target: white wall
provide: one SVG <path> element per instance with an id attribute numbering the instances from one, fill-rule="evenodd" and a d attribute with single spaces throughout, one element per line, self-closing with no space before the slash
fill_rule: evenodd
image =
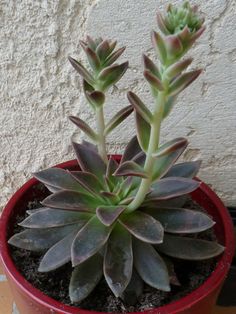
<path id="1" fill-rule="evenodd" d="M 78 140 L 83 135 L 66 119 L 69 114 L 79 115 L 93 125 L 94 121 L 92 114 L 85 102 L 81 90 L 80 78 L 67 61 L 68 54 L 78 58 L 84 58 L 78 41 L 88 33 L 94 36 L 101 35 L 119 40 L 120 45 L 126 45 L 127 49 L 121 60 L 129 58 L 130 68 L 116 90 L 112 91 L 106 106 L 107 118 L 121 107 L 127 105 L 126 93 L 130 88 L 141 96 L 151 107 L 151 100 L 147 86 L 143 79 L 140 58 L 142 52 L 150 52 L 151 47 L 149 34 L 151 29 L 156 28 L 155 13 L 157 7 L 163 8 L 168 2 L 163 0 L 99 0 L 20 0 L 0 0 L 0 82 L 0 188 L 1 192 L 0 205 L 4 205 L 11 195 L 33 172 L 72 158 L 73 154 L 70 143 L 71 136 L 76 136 Z M 191 144 L 183 157 L 186 160 L 203 159 L 200 177 L 212 186 L 228 205 L 236 205 L 236 65 L 236 0 L 200 0 L 193 2 L 199 4 L 206 17 L 207 23 L 207 30 L 191 53 L 195 58 L 193 67 L 204 67 L 204 72 L 198 80 L 183 93 L 171 115 L 163 125 L 162 139 L 166 140 L 178 136 L 187 136 Z M 109 139 L 109 146 L 112 152 L 120 152 L 127 140 L 134 132 L 134 125 L 131 117 L 128 126 L 122 126 L 113 133 Z"/>

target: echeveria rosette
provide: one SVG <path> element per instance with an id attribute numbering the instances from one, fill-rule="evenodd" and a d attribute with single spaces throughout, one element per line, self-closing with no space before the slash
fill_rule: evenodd
<path id="1" fill-rule="evenodd" d="M 90 69 L 85 68 L 80 62 L 69 56 L 69 61 L 77 72 L 79 73 L 83 80 L 83 90 L 87 101 L 90 105 L 96 117 L 97 127 L 97 131 L 92 130 L 88 124 L 80 118 L 72 116 L 71 115 L 70 120 L 86 134 L 94 143 L 98 145 L 99 152 L 106 164 L 107 162 L 106 142 L 105 137 L 132 112 L 132 107 L 128 106 L 120 110 L 106 125 L 103 111 L 103 107 L 106 99 L 105 94 L 108 89 L 119 81 L 125 73 L 128 67 L 128 61 L 121 64 L 113 63 L 121 56 L 125 49 L 125 46 L 115 50 L 116 45 L 116 41 L 105 40 L 101 38 L 94 39 L 89 36 L 88 35 L 86 41 L 79 41 L 85 53 L 90 67 Z"/>
<path id="2" fill-rule="evenodd" d="M 210 217 L 203 213 L 180 207 L 183 196 L 197 189 L 200 183 L 192 179 L 196 174 L 200 166 L 200 162 L 193 162 L 174 164 L 187 146 L 187 140 L 180 138 L 169 142 L 161 146 L 156 157 L 155 170 L 153 176 L 153 184 L 140 208 L 130 214 L 127 209 L 134 198 L 141 179 L 146 174 L 141 171 L 146 157 L 139 145 L 136 136 L 129 143 L 119 164 L 111 158 L 106 166 L 98 152 L 96 146 L 87 142 L 73 144 L 81 171 L 70 171 L 57 168 L 49 168 L 33 175 L 53 193 L 41 202 L 43 207 L 33 210 L 26 211 L 30 215 L 18 225 L 26 229 L 15 235 L 9 240 L 10 244 L 24 249 L 41 252 L 42 256 L 39 267 L 39 272 L 48 272 L 56 269 L 71 261 L 73 268 L 69 289 L 71 301 L 75 303 L 80 302 L 89 295 L 103 276 L 116 297 L 120 297 L 130 303 L 129 294 L 139 296 L 142 291 L 142 281 L 151 286 L 164 291 L 170 291 L 170 285 L 176 282 L 173 278 L 173 266 L 163 255 L 185 259 L 199 260 L 213 257 L 221 253 L 223 248 L 217 243 L 190 238 L 188 234 L 204 231 L 212 227 L 214 223 Z"/>

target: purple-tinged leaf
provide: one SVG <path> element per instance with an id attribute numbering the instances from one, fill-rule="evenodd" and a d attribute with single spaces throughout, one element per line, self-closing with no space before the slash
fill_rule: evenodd
<path id="1" fill-rule="evenodd" d="M 106 171 L 106 166 L 104 162 L 98 153 L 93 150 L 90 149 L 86 146 L 73 142 L 73 147 L 77 156 L 78 162 L 82 170 L 86 172 L 90 172 L 97 176 L 100 181 L 103 180 L 103 176 L 105 175 Z"/>
<path id="2" fill-rule="evenodd" d="M 100 60 L 100 61 L 104 61 L 106 59 L 110 52 L 110 48 L 109 43 L 107 40 L 102 41 L 99 45 L 98 45 L 96 49 L 96 53 L 98 56 Z"/>
<path id="3" fill-rule="evenodd" d="M 89 172 L 79 171 L 72 171 L 71 173 L 74 178 L 88 191 L 91 193 L 96 194 L 100 193 L 100 191 L 104 189 L 104 186 L 98 179 L 95 175 Z"/>
<path id="4" fill-rule="evenodd" d="M 164 237 L 164 241 L 162 244 L 156 245 L 157 250 L 169 256 L 176 258 L 193 261 L 194 260 L 198 261 L 199 260 L 203 260 L 211 258 L 220 255 L 224 251 L 224 247 L 217 243 L 212 241 L 208 241 L 200 239 L 191 238 L 179 236 L 175 236 L 167 234 L 166 233 Z"/>
<path id="5" fill-rule="evenodd" d="M 151 36 L 153 46 L 156 51 L 161 62 L 163 65 L 165 62 L 167 57 L 167 53 L 165 45 L 165 42 L 161 35 L 154 31 L 152 31 Z"/>
<path id="6" fill-rule="evenodd" d="M 87 56 L 88 61 L 91 67 L 95 72 L 99 71 L 100 67 L 100 61 L 97 55 L 96 54 L 91 48 L 87 47 L 84 50 Z"/>
<path id="7" fill-rule="evenodd" d="M 173 34 L 175 35 L 169 35 L 165 37 L 165 45 L 168 57 L 171 59 L 173 59 L 173 57 L 179 56 L 183 51 L 183 46 L 181 41 L 178 36 L 179 35 Z"/>
<path id="8" fill-rule="evenodd" d="M 196 32 L 194 32 L 196 33 L 192 35 L 190 40 L 188 44 L 191 46 L 193 45 L 196 40 L 200 37 L 205 30 L 206 28 L 207 27 L 203 26 Z"/>
<path id="9" fill-rule="evenodd" d="M 71 57 L 69 57 L 69 60 L 71 64 L 74 68 L 84 79 L 86 81 L 91 85 L 94 85 L 95 83 L 93 76 L 88 72 L 82 64 Z"/>
<path id="10" fill-rule="evenodd" d="M 106 89 L 112 85 L 119 81 L 124 74 L 128 68 L 128 62 L 124 62 L 123 64 L 117 65 L 117 64 L 109 66 L 102 70 L 99 75 L 98 78 L 102 83 L 102 88 L 105 89 Z"/>
<path id="11" fill-rule="evenodd" d="M 135 114 L 136 125 L 137 135 L 138 141 L 140 146 L 144 152 L 147 152 L 149 144 L 150 134 L 151 129 L 150 124 L 146 122 L 140 114 L 135 110 L 134 112 Z"/>
<path id="12" fill-rule="evenodd" d="M 190 179 L 178 177 L 171 177 L 167 178 L 164 178 L 156 182 L 155 186 L 155 190 L 154 190 L 147 196 L 146 200 L 163 200 L 172 198 L 190 193 L 197 189 L 200 185 L 200 182 Z"/>
<path id="13" fill-rule="evenodd" d="M 193 58 L 187 58 L 187 59 L 177 62 L 172 65 L 166 70 L 165 74 L 171 79 L 182 73 L 192 62 L 193 60 Z"/>
<path id="14" fill-rule="evenodd" d="M 132 275 L 131 279 L 128 285 L 120 297 L 126 304 L 131 305 L 135 305 L 137 302 L 139 297 L 142 295 L 143 291 L 143 281 L 138 274 L 134 268 L 133 267 Z"/>
<path id="15" fill-rule="evenodd" d="M 180 147 L 175 150 L 171 151 L 165 155 L 164 156 L 156 157 L 155 160 L 153 172 L 153 181 L 157 180 L 158 178 L 163 177 L 181 155 L 187 146 L 188 142 L 186 140 L 185 144 L 183 140 L 181 147 Z M 164 144 L 164 149 L 166 144 Z"/>
<path id="16" fill-rule="evenodd" d="M 75 267 L 71 277 L 69 288 L 69 292 L 70 300 L 74 303 L 79 303 L 84 299 L 91 293 L 98 283 L 102 277 L 103 273 L 103 259 L 100 254 L 96 254 L 90 258 L 83 263 Z"/>
<path id="17" fill-rule="evenodd" d="M 72 244 L 72 263 L 73 267 L 78 265 L 82 263 L 99 251 L 102 247 L 107 241 L 112 230 L 112 227 L 108 227 L 101 223 L 99 219 L 95 216 L 90 219 L 88 223 L 79 231 L 74 240 Z"/>
<path id="18" fill-rule="evenodd" d="M 127 93 L 127 96 L 130 103 L 134 108 L 142 117 L 142 118 L 146 120 L 146 122 L 150 124 L 153 118 L 152 114 L 148 108 L 146 106 L 136 94 L 130 91 L 130 92 Z"/>
<path id="19" fill-rule="evenodd" d="M 59 188 L 46 184 L 44 184 L 47 189 L 52 193 L 58 192 L 62 189 L 60 188 Z"/>
<path id="20" fill-rule="evenodd" d="M 158 11 L 156 16 L 157 18 L 157 22 L 158 26 L 162 32 L 166 35 L 169 35 L 170 33 L 165 24 L 165 22 L 161 13 L 161 12 Z"/>
<path id="21" fill-rule="evenodd" d="M 170 96 L 172 97 L 168 97 L 168 99 L 164 106 L 163 116 L 162 117 L 163 119 L 167 117 L 173 108 L 174 104 L 175 106 L 176 96 Z"/>
<path id="22" fill-rule="evenodd" d="M 99 91 L 90 91 L 92 92 L 87 91 L 86 93 L 86 97 L 88 101 L 92 106 L 94 108 L 98 108 L 102 106 L 104 104 L 105 100 L 105 94 L 103 92 Z"/>
<path id="23" fill-rule="evenodd" d="M 153 217 L 161 223 L 165 231 L 169 233 L 178 233 L 182 234 L 202 232 L 212 227 L 215 223 L 209 216 L 201 212 L 188 209 L 176 208 L 154 208 L 145 210 L 145 212 Z"/>
<path id="24" fill-rule="evenodd" d="M 116 297 L 120 297 L 127 286 L 131 278 L 133 265 L 132 241 L 131 236 L 121 225 L 117 224 L 113 230 L 109 238 L 106 248 L 104 259 L 104 275 L 107 283 L 110 288 Z"/>
<path id="25" fill-rule="evenodd" d="M 108 56 L 104 63 L 106 66 L 110 66 L 112 64 L 122 55 L 126 48 L 127 47 L 124 47 L 120 48 Z"/>
<path id="26" fill-rule="evenodd" d="M 93 50 L 95 51 L 96 49 L 96 44 L 94 40 L 88 35 L 86 36 L 86 40 L 88 47 L 89 47 Z M 80 45 L 81 43 L 83 41 L 80 41 Z"/>
<path id="27" fill-rule="evenodd" d="M 120 223 L 134 236 L 142 241 L 150 243 L 161 243 L 163 240 L 164 230 L 161 224 L 155 219 L 151 216 L 144 213 L 140 211 L 136 211 L 131 214 L 123 214 L 119 219 Z"/>
<path id="28" fill-rule="evenodd" d="M 93 110 L 96 110 L 96 107 L 93 102 L 89 96 L 91 93 L 95 91 L 93 87 L 85 80 L 83 78 L 83 91 L 86 98 L 86 99 L 91 106 Z"/>
<path id="29" fill-rule="evenodd" d="M 147 174 L 142 167 L 137 164 L 133 161 L 126 161 L 119 165 L 119 166 L 117 169 L 114 174 L 116 176 L 136 176 L 144 178 L 146 178 L 148 177 Z"/>
<path id="30" fill-rule="evenodd" d="M 119 198 L 116 193 L 111 192 L 107 191 L 102 191 L 101 190 L 100 195 L 103 197 L 108 201 L 108 205 L 109 203 L 116 204 L 119 202 Z M 106 203 L 107 205 L 107 202 Z"/>
<path id="31" fill-rule="evenodd" d="M 176 138 L 173 140 L 169 141 L 164 144 L 160 146 L 156 152 L 151 155 L 154 157 L 160 157 L 168 155 L 175 151 L 179 149 L 186 148 L 186 147 L 188 144 L 188 143 L 187 139 L 183 138 Z"/>
<path id="32" fill-rule="evenodd" d="M 66 170 L 58 168 L 49 168 L 36 173 L 33 173 L 33 176 L 38 180 L 50 188 L 51 187 L 53 188 L 53 192 L 63 189 L 65 190 L 69 190 L 81 192 L 85 192 L 85 191 L 81 185 L 76 181 L 68 170 Z"/>
<path id="33" fill-rule="evenodd" d="M 50 195 L 41 202 L 43 206 L 47 206 L 51 208 L 61 209 L 68 210 L 76 211 L 93 212 L 94 212 L 95 208 L 100 205 L 100 201 L 91 196 L 92 195 L 66 190 L 62 190 L 62 191 L 54 193 L 55 194 Z"/>
<path id="34" fill-rule="evenodd" d="M 113 52 L 117 44 L 117 43 L 116 39 L 115 41 L 109 40 L 110 52 L 110 54 Z"/>
<path id="35" fill-rule="evenodd" d="M 156 65 L 155 65 L 151 59 L 144 54 L 143 53 L 143 58 L 144 68 L 145 70 L 149 70 L 154 76 L 160 79 L 161 79 L 161 75 L 159 70 Z"/>
<path id="36" fill-rule="evenodd" d="M 153 247 L 149 244 L 136 240 L 133 243 L 134 265 L 138 273 L 145 283 L 146 283 L 150 286 L 163 291 L 170 291 L 169 278 L 168 270 L 163 260 Z"/>
<path id="37" fill-rule="evenodd" d="M 82 146 L 86 147 L 91 150 L 97 153 L 98 153 L 98 150 L 96 145 L 85 140 L 82 140 Z"/>
<path id="38" fill-rule="evenodd" d="M 124 210 L 125 210 L 126 207 L 117 205 L 118 206 L 112 206 L 106 205 L 108 206 L 101 206 L 96 209 L 96 212 L 97 216 L 102 223 L 107 226 L 109 226 L 113 224 Z"/>
<path id="39" fill-rule="evenodd" d="M 71 260 L 71 246 L 74 239 L 79 230 L 83 225 L 78 225 L 78 229 L 74 231 L 69 234 L 50 248 L 43 257 L 40 263 L 38 270 L 40 272 L 48 272 L 56 269 L 62 266 L 67 263 Z"/>
<path id="40" fill-rule="evenodd" d="M 144 201 L 141 207 L 145 210 L 147 208 L 180 208 L 184 206 L 184 205 L 187 201 L 189 197 L 188 195 L 182 195 L 178 197 L 165 200 L 151 200 L 153 201 L 144 200 Z M 155 187 L 158 182 L 157 180 L 154 184 L 153 184 L 151 189 L 155 190 Z"/>
<path id="41" fill-rule="evenodd" d="M 147 70 L 145 70 L 144 73 L 143 72 L 145 78 L 151 86 L 153 88 L 158 91 L 162 91 L 164 90 L 164 86 L 162 84 L 161 80 L 152 74 L 151 71 Z"/>
<path id="42" fill-rule="evenodd" d="M 107 135 L 121 123 L 133 112 L 133 107 L 131 105 L 124 108 L 123 108 L 117 113 L 113 116 L 106 126 L 104 131 L 104 135 Z"/>
<path id="43" fill-rule="evenodd" d="M 48 249 L 56 243 L 62 239 L 70 233 L 76 230 L 77 230 L 77 224 L 73 225 L 72 225 L 54 228 L 44 229 L 27 229 L 22 232 L 13 235 L 8 241 L 8 243 L 14 246 L 24 249 L 32 251 L 43 251 Z"/>
<path id="44" fill-rule="evenodd" d="M 122 181 L 122 178 L 113 176 L 113 174 L 117 169 L 119 165 L 111 156 L 110 158 L 107 165 L 106 176 L 107 180 L 109 181 L 112 186 L 112 190 L 115 186 L 117 186 L 118 183 Z M 114 190 L 113 192 L 115 192 Z"/>
<path id="45" fill-rule="evenodd" d="M 197 79 L 197 77 L 201 74 L 202 70 L 197 70 L 189 72 L 183 74 L 179 76 L 170 84 L 169 91 L 169 95 L 171 96 L 175 95 L 179 93 L 191 84 L 193 81 Z"/>
<path id="46" fill-rule="evenodd" d="M 179 177 L 192 178 L 196 176 L 199 170 L 201 165 L 201 161 L 199 160 L 197 161 L 193 161 L 180 163 L 172 166 L 169 171 L 165 174 L 165 177 Z"/>
<path id="47" fill-rule="evenodd" d="M 77 224 L 81 223 L 82 225 L 87 222 L 90 217 L 91 219 L 91 215 L 87 213 L 82 213 L 73 211 L 71 212 L 55 209 L 49 208 L 45 208 L 32 214 L 21 222 L 20 221 L 19 225 L 26 228 L 42 228 L 40 229 L 58 227 L 77 223 Z"/>
<path id="48" fill-rule="evenodd" d="M 125 149 L 120 163 L 122 163 L 126 161 L 128 161 L 132 159 L 138 154 L 141 152 L 142 152 L 141 147 L 139 145 L 138 141 L 137 136 L 134 136 L 127 145 Z"/>
<path id="49" fill-rule="evenodd" d="M 97 135 L 90 127 L 86 122 L 79 118 L 74 116 L 69 116 L 70 121 L 71 121 L 78 127 L 93 140 L 96 141 L 97 141 Z"/>

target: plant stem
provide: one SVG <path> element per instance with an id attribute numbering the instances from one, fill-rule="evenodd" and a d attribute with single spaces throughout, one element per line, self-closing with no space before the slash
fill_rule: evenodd
<path id="1" fill-rule="evenodd" d="M 152 178 L 153 168 L 155 160 L 151 155 L 157 150 L 159 145 L 160 131 L 164 106 L 166 99 L 166 92 L 160 92 L 157 99 L 155 109 L 153 115 L 153 121 L 151 125 L 151 130 L 149 144 L 148 149 L 146 155 L 146 159 L 144 169 L 148 175 L 148 178 L 142 180 L 136 195 L 133 201 L 129 205 L 126 212 L 131 212 L 137 209 L 142 203 L 152 183 Z"/>
<path id="2" fill-rule="evenodd" d="M 106 149 L 106 145 L 104 133 L 105 125 L 104 119 L 103 106 L 98 107 L 100 108 L 96 108 L 96 116 L 97 124 L 98 142 L 98 149 L 99 153 L 103 160 L 107 165 L 108 162 L 107 153 Z"/>

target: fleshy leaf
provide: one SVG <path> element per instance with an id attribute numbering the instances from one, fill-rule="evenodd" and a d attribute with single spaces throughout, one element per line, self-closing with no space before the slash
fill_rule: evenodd
<path id="1" fill-rule="evenodd" d="M 177 57 L 175 56 L 180 56 L 183 51 L 183 46 L 181 41 L 177 34 L 173 34 L 175 35 L 169 35 L 165 37 L 165 46 L 167 53 L 169 59 L 174 59 Z"/>
<path id="2" fill-rule="evenodd" d="M 144 178 L 146 178 L 148 177 L 146 172 L 145 172 L 143 168 L 133 161 L 126 161 L 119 165 L 119 166 L 115 172 L 114 175 L 117 176 L 136 176 Z"/>
<path id="3" fill-rule="evenodd" d="M 160 146 L 157 152 L 153 153 L 152 157 L 159 157 L 163 156 L 168 155 L 177 150 L 184 147 L 184 148 L 187 146 L 188 142 L 185 138 L 177 138 L 175 139 L 170 141 Z"/>
<path id="4" fill-rule="evenodd" d="M 169 276 L 167 268 L 163 260 L 153 247 L 150 244 L 142 242 L 136 239 L 133 243 L 134 265 L 140 276 L 143 280 L 145 282 L 152 287 L 164 291 L 170 291 Z"/>
<path id="5" fill-rule="evenodd" d="M 121 109 L 118 113 L 115 114 L 107 124 L 104 131 L 104 135 L 107 135 L 121 123 L 132 113 L 133 109 L 133 108 L 131 105 Z"/>
<path id="6" fill-rule="evenodd" d="M 56 227 L 73 224 L 78 223 L 83 223 L 87 222 L 91 215 L 87 213 L 83 213 L 72 211 L 72 212 L 55 209 L 49 208 L 45 208 L 32 214 L 21 222 L 19 225 L 26 228 L 49 228 Z"/>
<path id="7" fill-rule="evenodd" d="M 92 69 L 96 72 L 100 69 L 100 61 L 96 54 L 91 48 L 87 47 L 86 46 L 85 50 L 84 50 L 87 56 L 87 58 Z"/>
<path id="8" fill-rule="evenodd" d="M 90 195 L 66 190 L 62 190 L 62 191 L 54 193 L 55 194 L 50 195 L 41 202 L 43 206 L 59 209 L 72 210 L 78 211 L 93 212 L 100 203 L 101 202 Z"/>
<path id="9" fill-rule="evenodd" d="M 94 141 L 98 140 L 97 139 L 97 135 L 90 127 L 86 122 L 79 118 L 74 116 L 69 116 L 69 119 L 78 127 Z"/>
<path id="10" fill-rule="evenodd" d="M 148 82 L 155 90 L 162 91 L 164 90 L 164 86 L 162 84 L 161 80 L 151 73 L 151 71 L 147 70 L 144 71 L 144 76 L 145 78 Z"/>
<path id="11" fill-rule="evenodd" d="M 12 236 L 8 241 L 8 243 L 14 246 L 24 249 L 32 251 L 43 251 L 48 249 L 53 245 L 62 239 L 70 233 L 76 230 L 77 230 L 77 224 L 73 225 L 72 225 L 55 228 L 43 229 L 27 229 L 23 231 Z"/>
<path id="12" fill-rule="evenodd" d="M 165 177 L 179 177 L 192 178 L 196 176 L 199 170 L 201 165 L 201 161 L 200 160 L 198 161 L 193 161 L 181 163 L 177 164 L 172 166 L 168 172 L 166 173 Z"/>
<path id="13" fill-rule="evenodd" d="M 96 212 L 99 219 L 104 225 L 109 226 L 113 224 L 120 215 L 125 209 L 127 207 L 116 205 L 118 206 L 112 206 L 106 205 L 108 206 L 101 206 L 97 208 Z"/>
<path id="14" fill-rule="evenodd" d="M 165 22 L 161 13 L 161 12 L 158 11 L 156 17 L 157 15 L 157 22 L 158 26 L 163 33 L 163 34 L 168 35 L 170 34 L 168 29 L 167 28 L 165 24 Z"/>
<path id="15" fill-rule="evenodd" d="M 121 56 L 126 48 L 127 47 L 123 47 L 121 48 L 120 48 L 114 52 L 106 59 L 104 64 L 107 66 L 111 65 L 112 64 Z"/>
<path id="16" fill-rule="evenodd" d="M 137 136 L 134 136 L 127 145 L 124 152 L 120 163 L 123 163 L 124 161 L 128 161 L 132 159 L 138 154 L 142 151 L 137 139 Z"/>
<path id="17" fill-rule="evenodd" d="M 110 52 L 110 48 L 109 43 L 107 40 L 102 41 L 97 47 L 96 50 L 97 55 L 98 55 L 100 60 L 103 62 L 107 57 Z"/>
<path id="18" fill-rule="evenodd" d="M 147 123 L 139 113 L 135 110 L 136 128 L 137 132 L 137 136 L 139 143 L 140 146 L 144 152 L 147 152 L 149 143 L 150 133 L 151 128 L 149 123 Z"/>
<path id="19" fill-rule="evenodd" d="M 53 187 L 60 190 L 63 189 L 81 192 L 85 192 L 85 191 L 81 185 L 76 181 L 68 170 L 66 170 L 58 168 L 49 168 L 36 173 L 33 173 L 33 176 L 38 180 L 46 185 L 46 186 Z"/>
<path id="20" fill-rule="evenodd" d="M 120 297 L 127 286 L 131 278 L 133 265 L 133 258 L 132 247 L 131 236 L 121 225 L 117 224 L 113 230 L 109 238 L 106 249 L 104 259 L 104 275 L 107 283 L 112 291 L 116 297 Z"/>
<path id="21" fill-rule="evenodd" d="M 50 248 L 43 257 L 40 263 L 38 270 L 40 272 L 48 272 L 56 269 L 67 263 L 71 260 L 71 246 L 74 239 L 76 235 L 79 230 L 83 225 L 82 223 L 80 226 L 79 224 L 77 230 L 74 231 L 69 234 Z"/>
<path id="22" fill-rule="evenodd" d="M 99 219 L 95 216 L 90 219 L 88 223 L 79 231 L 74 240 L 72 246 L 72 266 L 76 266 L 82 263 L 99 251 L 102 247 L 107 241 L 111 232 L 112 228 L 108 227 L 101 223 Z"/>
<path id="23" fill-rule="evenodd" d="M 157 180 L 159 178 L 164 176 L 173 165 L 183 152 L 187 146 L 189 142 L 182 140 L 184 141 L 180 141 L 180 145 L 175 150 L 172 148 L 168 153 L 168 146 L 172 144 L 173 142 L 171 141 L 167 143 L 162 145 L 162 151 L 166 151 L 165 155 L 157 157 L 156 156 L 154 165 L 153 174 L 153 181 Z"/>
<path id="24" fill-rule="evenodd" d="M 96 286 L 102 277 L 103 273 L 103 259 L 100 254 L 96 254 L 87 260 L 83 263 L 75 267 L 71 277 L 69 288 L 69 294 L 70 298 L 73 303 L 77 302 L 78 303 L 87 297 Z"/>
<path id="25" fill-rule="evenodd" d="M 177 62 L 172 65 L 166 70 L 165 74 L 171 79 L 182 73 L 182 71 L 183 71 L 192 63 L 193 59 L 194 58 L 187 58 L 187 59 Z"/>
<path id="26" fill-rule="evenodd" d="M 176 98 L 175 96 L 170 96 L 172 97 L 168 97 L 168 99 L 166 103 L 165 104 L 163 114 L 163 119 L 167 117 L 173 108 L 174 104 L 175 104 Z"/>
<path id="27" fill-rule="evenodd" d="M 84 145 L 83 145 L 73 142 L 73 147 L 77 156 L 78 161 L 80 166 L 82 170 L 86 172 L 90 172 L 97 176 L 100 180 L 102 183 L 102 179 L 106 172 L 106 166 L 104 162 L 98 153 Z"/>
<path id="28" fill-rule="evenodd" d="M 131 279 L 127 287 L 124 291 L 121 296 L 121 298 L 126 304 L 131 305 L 135 305 L 138 300 L 139 296 L 141 296 L 141 295 L 143 291 L 143 281 L 138 274 L 134 268 L 133 267 L 132 275 Z"/>
<path id="29" fill-rule="evenodd" d="M 184 206 L 189 197 L 188 195 L 182 195 L 174 198 L 163 200 L 151 200 L 153 201 L 148 200 L 144 200 L 142 207 L 145 211 L 145 208 L 180 208 Z M 155 187 L 158 182 L 157 180 L 152 186 L 151 189 L 155 190 Z"/>
<path id="30" fill-rule="evenodd" d="M 82 64 L 71 57 L 68 58 L 70 62 L 75 69 L 84 79 L 86 81 L 91 85 L 94 85 L 95 82 L 93 76 L 86 70 Z"/>
<path id="31" fill-rule="evenodd" d="M 143 59 L 144 67 L 145 69 L 150 71 L 153 75 L 160 79 L 161 77 L 159 70 L 157 67 L 150 58 L 148 58 L 144 53 L 143 55 Z"/>
<path id="32" fill-rule="evenodd" d="M 151 201 L 156 200 L 163 200 L 172 198 L 190 193 L 197 189 L 200 185 L 200 182 L 190 179 L 178 177 L 171 177 L 167 178 L 164 178 L 156 182 L 155 186 L 155 190 L 154 190 L 148 195 L 146 199 Z"/>
<path id="33" fill-rule="evenodd" d="M 164 242 L 161 244 L 156 246 L 157 250 L 169 256 L 186 260 L 203 260 L 211 258 L 219 255 L 224 251 L 224 247 L 217 243 L 212 241 L 208 241 L 199 239 L 190 238 L 186 237 L 176 236 L 165 234 L 164 238 Z"/>
<path id="34" fill-rule="evenodd" d="M 164 240 L 163 239 L 164 230 L 161 224 L 155 219 L 151 216 L 144 213 L 140 211 L 136 211 L 131 214 L 123 214 L 119 219 L 120 223 L 133 235 L 137 238 L 145 242 L 152 243 L 160 243 Z"/>
<path id="35" fill-rule="evenodd" d="M 170 84 L 169 91 L 169 95 L 171 96 L 175 95 L 179 93 L 187 87 L 201 74 L 202 70 L 196 70 L 194 71 L 188 72 L 183 74 L 179 76 Z"/>
<path id="36" fill-rule="evenodd" d="M 176 208 L 156 208 L 152 209 L 148 209 L 144 211 L 153 217 L 161 223 L 165 231 L 171 233 L 183 233 L 181 234 L 190 233 L 195 233 L 204 231 L 210 228 L 215 224 L 213 220 L 207 215 L 201 212 L 188 209 Z"/>
<path id="37" fill-rule="evenodd" d="M 102 88 L 105 89 L 106 89 L 112 85 L 113 85 L 118 81 L 119 81 L 124 74 L 128 68 L 128 62 L 126 62 L 119 65 L 117 65 L 117 64 L 109 66 L 102 70 L 99 75 L 98 78 L 102 83 Z"/>
<path id="38" fill-rule="evenodd" d="M 92 92 L 86 91 L 85 94 L 86 92 L 86 97 L 88 101 L 92 106 L 94 108 L 98 108 L 102 106 L 104 104 L 105 100 L 105 94 L 103 92 L 99 91 L 90 91 Z"/>
<path id="39" fill-rule="evenodd" d="M 167 53 L 164 40 L 161 35 L 154 31 L 152 31 L 151 37 L 154 49 L 155 49 L 162 64 L 164 64 L 166 60 L 167 57 Z"/>
<path id="40" fill-rule="evenodd" d="M 142 117 L 142 118 L 146 120 L 146 122 L 150 124 L 152 120 L 152 114 L 146 106 L 136 94 L 130 91 L 130 92 L 127 93 L 127 96 L 130 103 L 135 109 Z"/>
<path id="41" fill-rule="evenodd" d="M 81 171 L 71 171 L 72 176 L 82 185 L 85 189 L 94 194 L 98 194 L 100 191 L 104 189 L 104 186 L 93 173 L 89 172 Z"/>

